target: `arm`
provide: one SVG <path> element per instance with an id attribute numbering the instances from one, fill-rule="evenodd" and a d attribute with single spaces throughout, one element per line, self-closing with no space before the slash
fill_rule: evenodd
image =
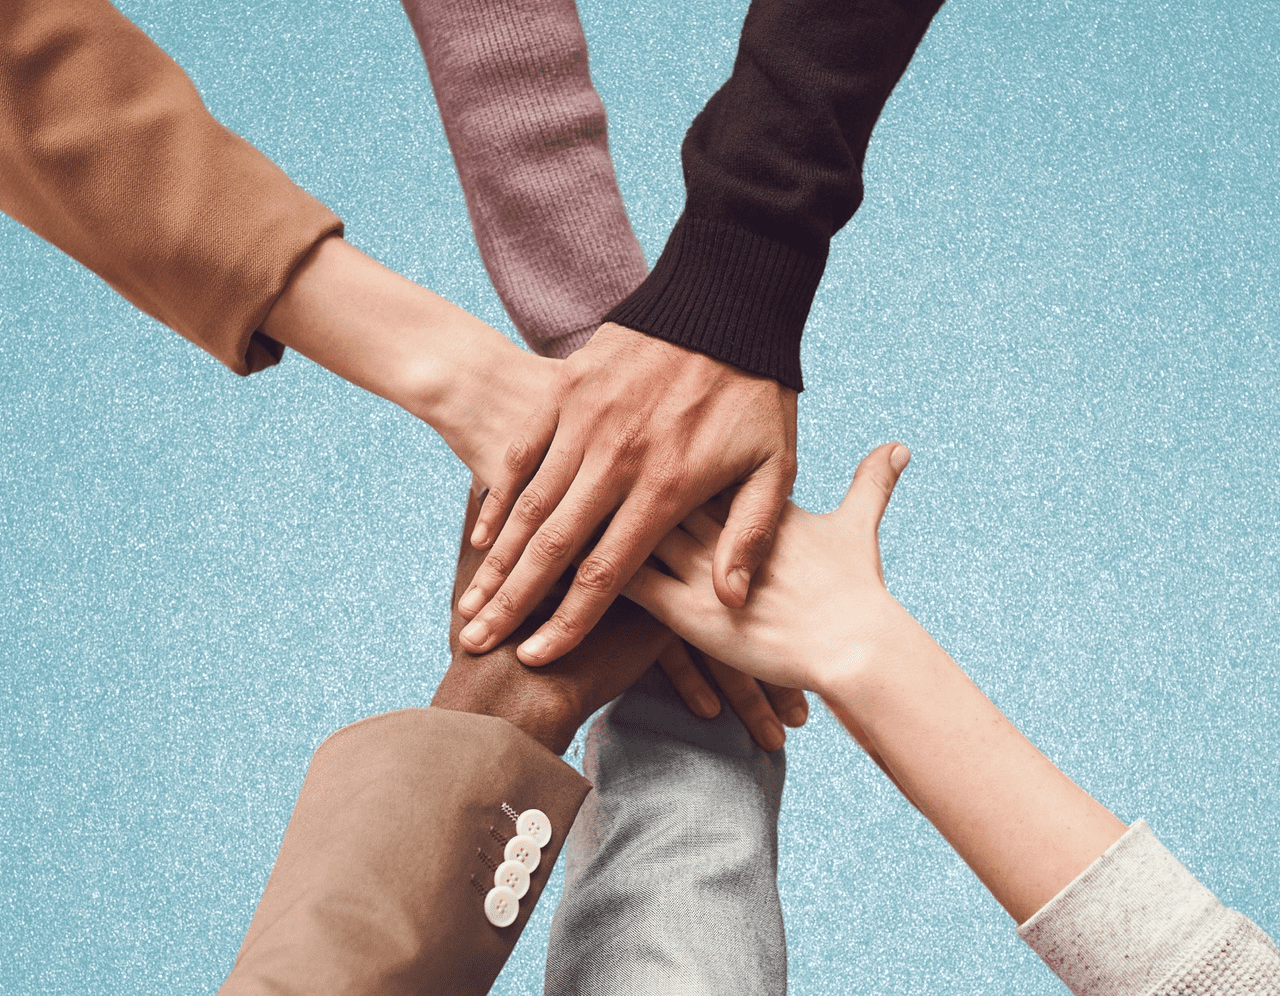
<path id="1" fill-rule="evenodd" d="M 347 995 L 436 992 L 479 994 L 487 992 L 525 928 L 590 784 L 559 758 L 584 720 L 640 676 L 672 635 L 636 605 L 621 600 L 579 649 L 551 667 L 534 672 L 519 664 L 510 645 L 477 659 L 460 651 L 454 638 L 462 623 L 455 611 L 451 629 L 452 661 L 428 709 L 409 709 L 370 718 L 339 731 L 316 751 L 272 871 L 222 996 L 327 993 Z M 502 804 L 518 812 L 535 807 L 548 816 L 551 832 L 511 922 L 499 927 L 486 916 L 485 903 L 514 827 Z M 465 542 L 459 556 L 457 595 L 481 558 Z M 614 667 L 593 666 L 608 646 Z M 474 491 L 468 503 L 469 523 L 479 510 Z"/>
<path id="2" fill-rule="evenodd" d="M 132 303 L 169 325 L 242 375 L 273 365 L 290 345 L 341 376 L 400 405 L 437 428 L 462 459 L 487 478 L 497 474 L 504 445 L 527 414 L 523 399 L 544 389 L 553 365 L 527 355 L 478 320 L 373 261 L 339 239 L 341 222 L 256 150 L 212 119 L 183 71 L 106 0 L 77 3 L 16 0 L 0 9 L 0 208 L 92 269 Z"/>
<path id="3" fill-rule="evenodd" d="M 791 506 L 784 513 L 777 542 L 746 607 L 735 611 L 721 607 L 710 591 L 710 556 L 721 526 L 703 512 L 694 513 L 656 551 L 673 576 L 645 567 L 627 592 L 688 639 L 752 674 L 817 690 L 845 726 L 952 845 L 1030 938 L 1039 930 L 1044 942 L 1032 944 L 1078 993 L 1153 990 L 1104 987 L 1143 966 L 1142 976 L 1155 984 L 1176 968 L 1192 979 L 1215 955 L 1212 942 L 1221 932 L 1220 904 L 1212 900 L 1209 917 L 1175 918 L 1178 929 L 1170 930 L 1159 906 L 1185 892 L 1185 879 L 1167 874 L 1154 885 L 1141 869 L 1109 875 L 1115 889 L 1081 933 L 1095 948 L 1077 946 L 1086 972 L 1063 971 L 1056 960 L 1073 913 L 1123 857 L 1124 824 L 1038 752 L 884 588 L 876 532 L 893 488 L 910 455 L 905 448 L 891 443 L 864 459 L 841 509 L 816 517 Z M 1240 934 L 1246 961 L 1280 977 L 1280 956 L 1253 929 Z M 1203 893 L 1192 890 L 1192 901 L 1205 906 Z M 1225 987 L 1193 991 L 1230 992 Z"/>
<path id="4" fill-rule="evenodd" d="M 541 0 L 536 5 L 508 0 L 404 0 L 404 8 L 421 46 L 484 264 L 510 318 L 531 348 L 545 356 L 567 357 L 591 337 L 601 316 L 641 282 L 647 273 L 643 253 L 631 230 L 609 155 L 605 110 L 590 77 L 586 41 L 573 0 Z M 802 692 L 765 686 L 714 661 L 707 663 L 726 698 L 765 749 L 776 749 L 784 735 L 779 717 L 796 726 L 808 716 Z M 721 701 L 680 642 L 673 642 L 658 661 L 692 710 L 707 719 L 719 714 Z"/>
<path id="5" fill-rule="evenodd" d="M 795 476 L 795 394 L 800 387 L 799 340 L 833 234 L 849 219 L 861 198 L 861 166 L 873 124 L 940 4 L 934 0 L 756 0 L 749 10 L 732 76 L 695 121 L 684 144 L 686 208 L 650 278 L 607 316 L 607 324 L 560 372 L 552 395 L 512 445 L 504 475 L 494 483 L 472 542 L 492 551 L 462 607 L 474 624 L 463 633 L 464 646 L 480 651 L 507 635 L 604 518 L 613 517 L 555 617 L 521 648 L 522 660 L 537 665 L 573 646 L 671 525 L 712 495 L 740 483 L 714 563 L 715 592 L 725 605 L 741 606 L 755 569 L 769 550 L 780 510 Z"/>

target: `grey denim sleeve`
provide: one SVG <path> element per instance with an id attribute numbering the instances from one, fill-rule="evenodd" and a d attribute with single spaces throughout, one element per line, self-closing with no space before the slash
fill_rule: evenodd
<path id="1" fill-rule="evenodd" d="M 1159 841 L 1145 822 L 1139 820 L 1106 852 L 1017 931 L 1075 995 L 1084 996 L 1246 996 L 1280 994 L 1280 952 L 1268 936 L 1247 917 L 1222 905 Z"/>

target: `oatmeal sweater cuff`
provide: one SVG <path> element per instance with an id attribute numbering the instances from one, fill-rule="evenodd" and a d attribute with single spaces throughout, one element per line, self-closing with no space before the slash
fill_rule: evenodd
<path id="1" fill-rule="evenodd" d="M 1173 993 L 1189 996 L 1244 996 L 1280 993 L 1280 951 L 1250 919 L 1223 906 L 1158 840 L 1141 819 L 1084 872 L 1025 923 L 1017 931 L 1076 996 L 1142 996 Z"/>

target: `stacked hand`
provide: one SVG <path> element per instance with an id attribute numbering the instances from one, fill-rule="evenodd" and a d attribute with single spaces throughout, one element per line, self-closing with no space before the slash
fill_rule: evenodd
<path id="1" fill-rule="evenodd" d="M 877 654 L 904 613 L 885 587 L 878 548 L 878 527 L 894 487 L 910 456 L 906 447 L 892 443 L 876 449 L 860 464 L 842 506 L 828 515 L 813 515 L 788 502 L 781 516 L 774 548 L 759 569 L 746 604 L 736 608 L 722 605 L 713 589 L 714 555 L 724 529 L 706 509 L 695 510 L 658 544 L 655 555 L 671 573 L 644 565 L 623 591 L 681 636 L 735 668 L 768 682 L 825 692 L 832 682 Z"/>
<path id="2" fill-rule="evenodd" d="M 473 654 L 488 651 L 513 631 L 583 551 L 596 527 L 609 520 L 602 537 L 579 564 L 573 581 L 555 613 L 519 646 L 520 660 L 535 665 L 549 663 L 578 644 L 661 538 L 693 509 L 732 485 L 740 484 L 715 551 L 711 576 L 717 596 L 727 606 L 743 605 L 753 573 L 772 545 L 775 525 L 795 475 L 796 394 L 772 380 L 743 373 L 720 361 L 615 325 L 605 325 L 587 345 L 561 364 L 545 401 L 537 405 L 510 447 L 498 473 L 484 477 L 491 488 L 471 538 L 475 547 L 489 552 L 459 604 L 468 624 L 460 634 L 461 645 Z"/>
<path id="3" fill-rule="evenodd" d="M 563 753 L 578 728 L 594 711 L 626 689 L 657 659 L 693 713 L 708 718 L 718 715 L 721 705 L 715 690 L 694 664 L 684 644 L 646 612 L 625 599 L 617 600 L 579 646 L 556 662 L 534 670 L 523 666 L 516 657 L 514 641 L 509 641 L 480 656 L 472 656 L 459 646 L 457 636 L 463 624 L 456 603 L 483 558 L 464 540 L 478 518 L 479 487 L 473 487 L 459 559 L 450 636 L 453 661 L 435 695 L 433 705 L 505 718 L 556 753 Z M 708 669 L 727 700 L 759 744 L 768 751 L 781 747 L 785 738 L 779 717 L 790 726 L 803 725 L 809 711 L 802 691 L 763 684 L 714 660 L 707 660 Z M 517 638 L 544 622 L 569 586 L 569 577 L 564 575 L 517 633 Z"/>

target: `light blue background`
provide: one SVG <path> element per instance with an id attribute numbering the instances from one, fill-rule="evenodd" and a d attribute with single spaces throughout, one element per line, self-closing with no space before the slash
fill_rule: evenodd
<path id="1" fill-rule="evenodd" d="M 1141 816 L 1222 899 L 1280 935 L 1280 562 L 1280 352 L 1277 348 L 1280 23 L 1270 2 L 951 3 L 938 18 L 872 139 L 865 206 L 838 240 L 806 334 L 798 501 L 814 509 L 834 506 L 862 452 L 895 437 L 916 453 L 883 531 L 888 583 L 998 704 L 1062 767 L 1127 821 Z M 446 447 L 418 422 L 298 358 L 244 381 L 117 298 L 99 280 L 11 221 L 0 221 L 0 993 L 211 993 L 226 973 L 260 892 L 312 748 L 340 725 L 378 711 L 426 702 L 445 665 L 445 610 L 465 479 Z M 342 215 L 353 243 L 502 328 L 509 327 L 480 267 L 416 42 L 396 3 L 129 0 L 120 5 L 192 74 L 214 113 Z M 794 992 L 1039 994 L 1062 991 L 971 874 L 821 710 L 791 741 L 780 867 Z M 745 2 L 583 5 L 596 79 L 611 115 L 613 153 L 635 226 L 652 261 L 682 204 L 677 147 L 690 118 L 729 71 Z M 545 898 L 495 991 L 537 993 L 554 889 Z"/>

